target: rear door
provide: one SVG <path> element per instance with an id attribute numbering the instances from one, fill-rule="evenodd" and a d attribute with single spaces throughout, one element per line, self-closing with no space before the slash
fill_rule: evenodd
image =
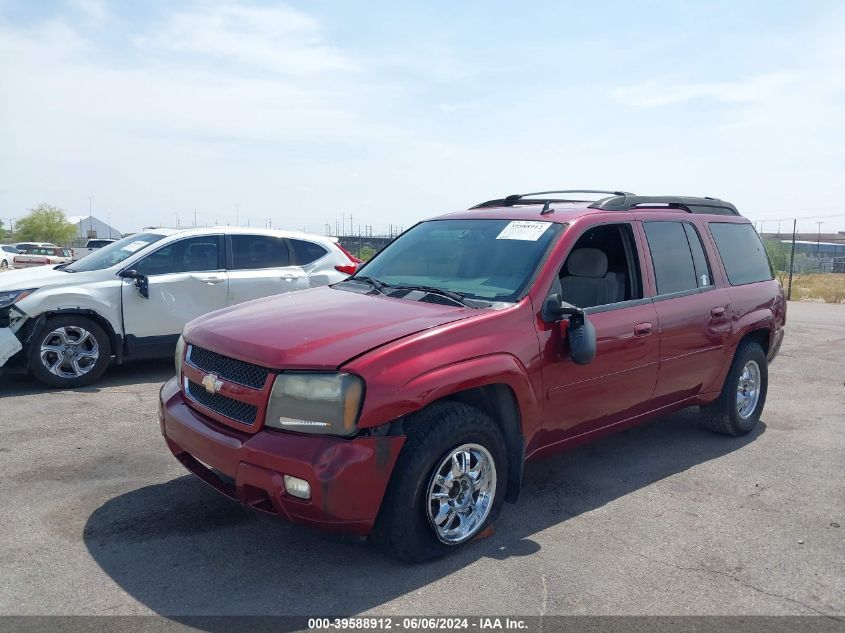
<path id="1" fill-rule="evenodd" d="M 309 277 L 303 267 L 295 265 L 287 240 L 282 237 L 258 234 L 232 234 L 227 236 L 227 265 L 229 277 L 229 291 L 227 300 L 229 305 L 277 294 L 304 289 L 310 287 Z"/>
<path id="2" fill-rule="evenodd" d="M 187 322 L 197 317 L 227 306 L 228 278 L 224 266 L 224 245 L 222 233 L 188 237 L 164 244 L 131 266 L 140 274 L 147 276 L 149 298 L 144 298 L 139 292 L 133 280 L 125 280 L 121 289 L 124 328 L 130 355 L 137 357 L 149 357 L 167 354 Z"/>
<path id="3" fill-rule="evenodd" d="M 731 331 L 730 312 L 730 296 L 724 288 L 717 287 L 712 272 L 713 268 L 705 251 L 699 231 L 693 222 L 674 219 L 668 220 L 658 214 L 643 216 L 642 226 L 650 252 L 650 271 L 655 289 L 654 304 L 657 314 L 660 343 L 660 364 L 653 404 L 658 407 L 674 403 L 701 393 L 716 381 L 723 367 L 724 344 Z"/>

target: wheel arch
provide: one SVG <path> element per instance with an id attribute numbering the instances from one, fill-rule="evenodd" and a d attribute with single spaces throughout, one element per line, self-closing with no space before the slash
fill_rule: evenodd
<path id="1" fill-rule="evenodd" d="M 109 337 L 113 355 L 116 363 L 121 364 L 124 359 L 122 336 L 116 332 L 109 320 L 93 310 L 81 308 L 60 308 L 62 309 L 49 310 L 42 313 L 30 320 L 31 326 L 26 329 L 28 330 L 24 335 L 23 340 L 25 352 L 28 359 L 31 344 L 43 331 L 48 319 L 55 316 L 83 316 L 92 320 L 102 327 Z"/>

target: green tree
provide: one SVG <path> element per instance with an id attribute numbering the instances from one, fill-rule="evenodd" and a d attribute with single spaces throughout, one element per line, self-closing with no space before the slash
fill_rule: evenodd
<path id="1" fill-rule="evenodd" d="M 71 241 L 77 237 L 77 228 L 67 221 L 63 210 L 48 204 L 43 203 L 29 210 L 29 214 L 16 222 L 15 230 L 16 238 L 22 241 L 41 241 L 59 244 Z"/>
<path id="2" fill-rule="evenodd" d="M 773 267 L 777 271 L 788 271 L 789 269 L 791 250 L 791 245 L 774 239 L 768 239 L 763 242 Z"/>

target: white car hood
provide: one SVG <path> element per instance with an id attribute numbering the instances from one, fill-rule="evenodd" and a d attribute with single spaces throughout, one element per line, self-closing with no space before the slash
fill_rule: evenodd
<path id="1" fill-rule="evenodd" d="M 47 286 L 78 285 L 103 279 L 113 273 L 104 270 L 85 272 L 71 273 L 56 269 L 52 266 L 46 265 L 22 269 L 12 270 L 0 274 L 0 291 L 20 290 L 34 288 L 43 288 Z"/>

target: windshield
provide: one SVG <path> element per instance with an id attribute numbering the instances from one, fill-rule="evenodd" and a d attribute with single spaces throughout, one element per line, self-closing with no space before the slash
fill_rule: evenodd
<path id="1" fill-rule="evenodd" d="M 164 235 L 152 233 L 142 233 L 133 235 L 112 243 L 94 252 L 65 268 L 68 272 L 85 272 L 109 268 L 122 262 L 127 258 L 163 238 Z"/>
<path id="2" fill-rule="evenodd" d="M 476 219 L 427 221 L 417 225 L 399 237 L 375 258 L 359 270 L 359 274 L 392 285 L 428 286 L 462 294 L 466 297 L 489 301 L 512 302 L 518 300 L 532 279 L 539 263 L 565 227 L 561 224 L 543 221 Z"/>

